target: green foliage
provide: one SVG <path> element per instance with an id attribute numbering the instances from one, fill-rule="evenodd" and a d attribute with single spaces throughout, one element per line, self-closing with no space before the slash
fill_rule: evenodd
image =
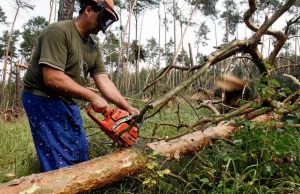
<path id="1" fill-rule="evenodd" d="M 0 24 L 3 23 L 1 24 L 6 24 L 6 22 L 7 16 L 5 16 L 5 12 L 3 10 L 1 6 L 0 9 Z"/>
<path id="2" fill-rule="evenodd" d="M 118 59 L 119 53 L 118 54 L 119 45 L 120 43 L 118 38 L 113 32 L 109 31 L 106 38 L 105 45 L 104 43 L 102 53 L 104 54 L 104 58 L 106 56 L 105 60 L 107 65 L 108 64 L 110 63 L 110 62 L 116 65 L 118 63 Z"/>
<path id="3" fill-rule="evenodd" d="M 235 1 L 231 0 L 226 0 L 224 1 L 224 5 L 225 11 L 220 15 L 221 19 L 222 17 L 226 22 L 225 26 L 228 25 L 228 33 L 232 35 L 236 32 L 237 25 L 241 22 L 241 18 L 240 14 L 237 10 L 237 5 Z M 227 41 L 229 40 L 224 40 Z"/>
<path id="4" fill-rule="evenodd" d="M 10 48 L 8 54 L 9 57 L 16 57 L 17 55 L 16 51 L 17 49 L 17 45 L 16 45 L 19 39 L 20 33 L 20 31 L 18 30 L 14 30 L 16 31 L 13 31 L 10 44 Z M 7 48 L 8 38 L 9 38 L 9 34 L 8 30 L 4 30 L 3 33 L 2 37 L 0 37 L 0 57 L 4 56 Z"/>
<path id="5" fill-rule="evenodd" d="M 216 16 L 218 12 L 216 8 L 216 3 L 217 5 L 218 0 L 188 0 L 188 2 L 192 5 L 197 5 L 199 10 L 201 10 L 204 15 L 207 16 L 211 16 L 215 17 Z"/>
<path id="6" fill-rule="evenodd" d="M 209 27 L 207 26 L 205 22 L 201 22 L 203 23 L 200 23 L 198 30 L 199 31 L 195 31 L 197 40 L 195 43 L 196 45 L 200 45 L 201 44 L 202 46 L 206 46 L 208 44 L 205 42 L 209 40 L 207 36 L 210 31 Z"/>
<path id="7" fill-rule="evenodd" d="M 145 171 L 139 177 L 131 177 L 100 189 L 90 193 L 173 193 L 269 193 L 295 193 L 300 187 L 299 176 L 300 178 L 300 135 L 299 130 L 291 125 L 300 123 L 300 110 L 292 112 L 291 116 L 286 117 L 283 124 L 280 128 L 276 128 L 276 122 L 272 121 L 260 124 L 242 119 L 236 119 L 236 125 L 242 126 L 240 133 L 232 134 L 231 143 L 220 139 L 213 145 L 208 147 L 197 153 L 186 156 L 176 161 L 171 161 L 169 167 L 165 169 L 161 169 L 161 165 L 155 159 L 155 153 L 150 155 Z M 1 124 L 1 132 L 0 137 L 5 138 L 0 141 L 1 148 L 0 152 L 8 156 L 0 160 L 2 182 L 18 177 L 38 172 L 38 164 L 27 121 L 25 119 L 16 124 L 6 125 Z M 98 127 L 83 112 L 83 117 L 86 126 L 94 127 L 94 129 L 87 128 L 87 132 L 90 146 L 91 158 L 98 157 L 112 152 L 116 149 L 111 147 L 110 140 L 100 132 Z M 166 108 L 149 120 L 146 120 L 140 132 L 144 136 L 151 136 L 156 123 L 178 123 L 176 111 L 177 107 Z M 179 110 L 182 121 L 187 124 L 198 120 L 193 111 L 184 101 L 178 101 L 180 108 Z M 157 131 L 156 136 L 161 137 L 175 135 L 181 133 L 185 129 L 176 129 L 166 126 L 162 126 Z M 182 177 L 185 181 L 169 176 L 171 172 Z M 200 117 L 207 116 L 208 113 L 201 110 L 197 110 Z M 271 86 L 277 87 L 278 83 L 273 79 L 269 80 Z M 141 108 L 144 104 L 135 104 L 135 106 Z M 12 173 L 16 177 L 9 177 Z M 287 88 L 284 92 L 290 92 Z"/>
<path id="8" fill-rule="evenodd" d="M 147 39 L 147 42 L 145 48 L 145 57 L 148 64 L 153 64 L 155 69 L 158 69 L 157 58 L 158 58 L 159 50 L 160 49 L 157 42 L 156 41 L 154 37 L 149 38 L 151 39 Z M 162 48 L 161 51 L 162 53 Z"/>
<path id="9" fill-rule="evenodd" d="M 144 62 L 145 58 L 145 51 L 142 45 L 139 44 L 137 40 L 134 40 L 131 45 L 131 53 L 132 51 L 131 55 L 130 60 L 133 65 L 138 59 L 140 60 L 143 60 Z"/>
<path id="10" fill-rule="evenodd" d="M 36 43 L 36 41 L 42 29 L 46 27 L 48 24 L 48 23 L 44 17 L 38 16 L 30 19 L 27 23 L 23 25 L 24 31 L 22 34 L 23 41 L 22 42 L 20 45 L 21 49 L 20 50 L 23 57 L 28 61 L 30 57 Z"/>
<path id="11" fill-rule="evenodd" d="M 174 54 L 173 50 L 174 46 L 174 42 L 172 38 L 170 38 L 170 39 L 165 46 L 165 50 L 164 51 L 163 56 L 165 56 L 167 60 L 167 65 L 171 65 L 173 62 Z"/>
<path id="12" fill-rule="evenodd" d="M 188 67 L 189 67 L 191 63 L 190 61 L 190 57 L 189 57 L 187 52 L 184 50 L 183 51 L 181 50 L 180 54 L 178 54 L 177 60 L 180 64 L 182 61 L 182 59 L 184 59 L 183 64 L 184 65 Z"/>
<path id="13" fill-rule="evenodd" d="M 148 156 L 148 161 L 146 164 L 146 168 L 138 177 L 142 183 L 142 193 L 155 193 L 155 191 L 159 183 L 159 179 L 163 178 L 171 172 L 169 169 L 161 169 L 161 165 L 156 161 L 157 152 L 156 154 L 155 152 L 149 155 Z"/>

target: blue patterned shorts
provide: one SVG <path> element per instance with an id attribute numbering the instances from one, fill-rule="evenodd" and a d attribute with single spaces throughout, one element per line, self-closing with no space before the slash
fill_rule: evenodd
<path id="1" fill-rule="evenodd" d="M 22 97 L 24 108 L 27 114 L 33 138 L 37 153 L 41 166 L 41 170 L 45 172 L 75 164 L 88 160 L 88 143 L 85 131 L 83 127 L 83 123 L 78 106 L 75 104 L 65 104 L 63 101 L 35 95 L 23 92 Z"/>

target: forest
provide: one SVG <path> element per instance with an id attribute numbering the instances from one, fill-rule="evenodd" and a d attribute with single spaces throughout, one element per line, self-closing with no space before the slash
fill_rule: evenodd
<path id="1" fill-rule="evenodd" d="M 36 5 L 29 0 L 9 0 L 14 12 L 7 13 L 0 4 L 0 24 L 5 27 L 0 35 L 0 193 L 300 193 L 300 10 L 300 0 L 235 0 L 189 0 L 185 1 L 173 0 L 114 0 L 115 10 L 121 19 L 104 33 L 92 36 L 99 47 L 109 77 L 128 102 L 142 112 L 137 118 L 144 118 L 143 124 L 139 131 L 139 141 L 146 144 L 125 148 L 121 147 L 107 137 L 86 113 L 89 103 L 82 100 L 78 100 L 89 143 L 89 161 L 53 171 L 41 173 L 28 122 L 21 100 L 24 75 L 28 68 L 40 33 L 45 27 L 54 22 L 74 19 L 78 14 L 79 0 L 44 0 L 49 8 L 48 18 L 41 16 L 35 16 L 23 23 L 21 30 L 15 27 L 16 21 L 21 19 L 19 15 L 21 10 L 34 11 Z M 143 25 L 145 15 L 150 13 L 156 17 L 157 26 Z M 85 87 L 101 95 L 92 79 Z M 143 37 L 144 31 L 150 31 L 158 35 L 150 38 Z M 209 46 L 214 49 L 207 53 Z"/>

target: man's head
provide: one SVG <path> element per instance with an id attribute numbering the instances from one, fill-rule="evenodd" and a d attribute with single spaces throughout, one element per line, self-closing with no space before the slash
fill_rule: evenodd
<path id="1" fill-rule="evenodd" d="M 95 28 L 95 31 L 91 33 L 97 34 L 100 30 L 104 33 L 109 26 L 116 21 L 118 21 L 118 16 L 116 12 L 114 10 L 114 5 L 113 0 L 80 0 L 80 8 L 79 15 L 85 14 L 90 18 L 89 25 L 90 23 L 92 29 Z"/>

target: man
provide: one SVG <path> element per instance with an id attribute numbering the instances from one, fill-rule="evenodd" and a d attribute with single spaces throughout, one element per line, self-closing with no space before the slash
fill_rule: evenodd
<path id="1" fill-rule="evenodd" d="M 118 16 L 113 9 L 114 5 L 112 0 L 81 0 L 81 8 L 78 17 L 74 20 L 57 22 L 50 25 L 43 30 L 39 36 L 33 57 L 31 61 L 31 65 L 28 69 L 24 78 L 24 90 L 22 96 L 23 104 L 28 117 L 34 142 L 40 162 L 42 171 L 49 171 L 88 160 L 88 145 L 79 109 L 74 100 L 74 98 L 82 99 L 90 102 L 95 112 L 104 114 L 109 104 L 101 97 L 83 86 L 88 79 L 88 73 L 94 80 L 97 87 L 104 97 L 121 108 L 127 111 L 131 114 L 139 114 L 139 111 L 128 104 L 108 77 L 102 61 L 102 57 L 98 47 L 91 38 L 89 34 L 97 34 L 100 30 L 104 33 L 105 31 L 113 22 L 118 20 Z"/>

